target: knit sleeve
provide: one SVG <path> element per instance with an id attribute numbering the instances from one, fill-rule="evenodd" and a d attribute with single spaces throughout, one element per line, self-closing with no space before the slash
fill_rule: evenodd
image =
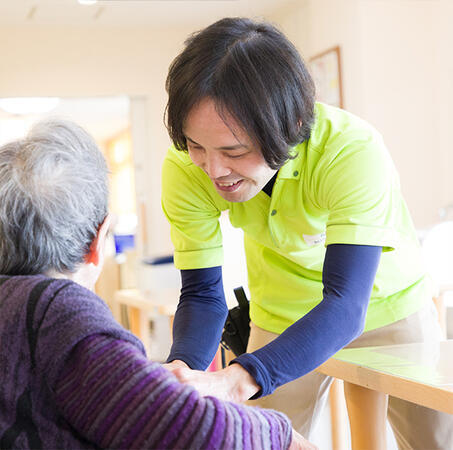
<path id="1" fill-rule="evenodd" d="M 261 389 L 253 398 L 269 395 L 278 387 L 310 372 L 320 365 L 363 332 L 367 310 L 375 276 L 383 248 L 374 246 L 341 244 L 332 244 L 327 247 L 323 270 L 323 300 L 308 313 L 289 327 L 273 341 L 252 353 L 246 353 L 233 360 L 232 363 L 239 363 L 251 374 Z"/>
<path id="2" fill-rule="evenodd" d="M 217 266 L 201 269 L 181 270 L 181 279 L 182 283 L 181 294 L 173 325 L 173 343 L 167 363 L 176 359 L 183 360 L 191 369 L 205 370 L 212 360 L 218 348 L 223 328 L 228 312 L 225 300 L 222 278 L 222 268 Z"/>
<path id="3" fill-rule="evenodd" d="M 222 401 L 214 397 L 201 397 L 194 388 L 183 385 L 168 371 L 160 365 L 146 359 L 135 346 L 127 342 L 102 335 L 93 335 L 86 338 L 76 346 L 59 377 L 56 387 L 56 401 L 62 415 L 76 433 L 98 446 L 113 449 L 126 448 L 143 449 L 147 448 L 236 449 L 287 449 L 291 440 L 291 426 L 289 420 L 282 413 Z"/>

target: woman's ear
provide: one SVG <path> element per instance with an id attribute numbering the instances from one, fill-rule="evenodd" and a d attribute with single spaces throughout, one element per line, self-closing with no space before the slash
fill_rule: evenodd
<path id="1" fill-rule="evenodd" d="M 97 234 L 93 240 L 90 246 L 88 254 L 85 257 L 85 264 L 92 264 L 96 266 L 103 262 L 103 256 L 105 241 L 108 232 L 110 227 L 111 219 L 110 213 L 105 218 L 98 230 Z"/>

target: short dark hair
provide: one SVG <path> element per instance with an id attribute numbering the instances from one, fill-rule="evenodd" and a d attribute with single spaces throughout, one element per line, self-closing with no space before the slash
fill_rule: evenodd
<path id="1" fill-rule="evenodd" d="M 218 113 L 223 119 L 229 113 L 244 129 L 260 148 L 269 167 L 277 170 L 291 157 L 290 148 L 309 138 L 314 118 L 314 83 L 301 57 L 293 44 L 273 25 L 244 18 L 224 18 L 202 30 L 193 34 L 186 40 L 184 49 L 171 64 L 166 82 L 166 87 L 169 97 L 166 110 L 166 125 L 170 136 L 177 150 L 187 150 L 187 144 L 183 129 L 189 110 L 204 98 L 210 98 L 215 102 Z"/>

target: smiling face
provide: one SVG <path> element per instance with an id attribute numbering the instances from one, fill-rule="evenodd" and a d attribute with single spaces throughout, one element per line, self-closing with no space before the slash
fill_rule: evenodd
<path id="1" fill-rule="evenodd" d="M 243 202 L 249 200 L 259 193 L 276 172 L 268 166 L 260 150 L 247 134 L 231 116 L 226 117 L 227 125 L 217 112 L 215 108 L 215 104 L 211 99 L 206 98 L 193 107 L 189 113 L 185 122 L 184 130 L 189 155 L 194 164 L 201 168 L 210 178 L 219 194 L 226 200 L 230 202 Z"/>

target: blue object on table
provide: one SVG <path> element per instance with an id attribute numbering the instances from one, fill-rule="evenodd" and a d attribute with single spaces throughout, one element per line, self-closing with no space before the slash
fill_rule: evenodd
<path id="1" fill-rule="evenodd" d="M 156 265 L 169 264 L 173 264 L 174 260 L 173 255 L 167 255 L 158 257 L 151 258 L 147 258 L 143 259 L 143 263 L 149 265 Z"/>
<path id="2" fill-rule="evenodd" d="M 115 250 L 117 255 L 120 254 L 124 253 L 125 250 L 130 249 L 135 247 L 135 237 L 132 233 L 127 235 L 114 235 Z"/>

